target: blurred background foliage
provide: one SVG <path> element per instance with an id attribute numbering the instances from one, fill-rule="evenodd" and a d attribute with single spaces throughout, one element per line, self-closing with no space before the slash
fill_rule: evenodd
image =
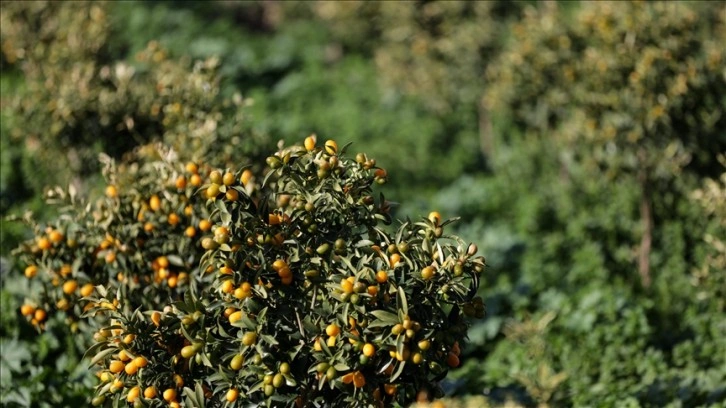
<path id="1" fill-rule="evenodd" d="M 472 328 L 463 366 L 448 376 L 449 405 L 562 406 L 718 406 L 726 401 L 726 147 L 726 5 L 716 2 L 466 2 L 444 1 L 380 2 L 227 2 L 147 1 L 107 3 L 3 2 L 0 17 L 2 55 L 0 81 L 0 206 L 3 257 L 30 232 L 11 218 L 31 209 L 40 220 L 54 215 L 39 200 L 46 186 L 71 184 L 86 194 L 99 194 L 99 152 L 121 159 L 138 145 L 158 140 L 177 148 L 183 158 L 241 165 L 257 159 L 279 140 L 298 142 L 311 133 L 353 143 L 353 149 L 367 152 L 388 170 L 387 198 L 400 202 L 398 217 L 437 208 L 445 217 L 464 216 L 459 235 L 478 243 L 490 266 L 482 290 L 488 314 Z M 65 382 L 69 375 L 84 379 L 77 346 L 61 323 L 39 336 L 18 315 L 25 286 L 10 258 L 2 264 L 2 377 L 0 398 L 10 406 L 41 406 L 50 390 L 53 407 L 82 401 L 84 381 Z"/>

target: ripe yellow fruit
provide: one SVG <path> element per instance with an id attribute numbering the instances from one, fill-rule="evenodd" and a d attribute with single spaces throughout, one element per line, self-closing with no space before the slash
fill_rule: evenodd
<path id="1" fill-rule="evenodd" d="M 237 201 L 239 198 L 239 192 L 236 190 L 234 189 L 230 189 L 226 191 L 225 196 L 228 201 Z"/>
<path id="2" fill-rule="evenodd" d="M 23 304 L 20 309 L 21 313 L 23 316 L 27 316 L 32 315 L 35 311 L 35 307 L 31 306 L 33 305 Z"/>
<path id="3" fill-rule="evenodd" d="M 32 278 L 36 276 L 38 271 L 38 267 L 35 265 L 31 265 L 27 267 L 26 266 L 24 273 L 27 278 Z"/>
<path id="4" fill-rule="evenodd" d="M 220 192 L 219 185 L 214 183 L 208 186 L 205 194 L 208 199 L 215 199 L 216 197 Z"/>
<path id="5" fill-rule="evenodd" d="M 196 235 L 196 230 L 194 226 L 190 226 L 185 229 L 185 236 L 192 238 Z"/>
<path id="6" fill-rule="evenodd" d="M 163 393 L 163 399 L 168 402 L 175 401 L 177 396 L 177 393 L 175 389 L 169 388 L 170 389 L 166 389 Z"/>
<path id="7" fill-rule="evenodd" d="M 118 192 L 116 187 L 113 185 L 108 185 L 105 190 L 105 195 L 110 198 L 115 198 L 118 196 Z"/>
<path id="8" fill-rule="evenodd" d="M 190 184 L 195 187 L 199 187 L 202 183 L 202 179 L 201 176 L 197 174 L 193 174 L 190 178 Z"/>
<path id="9" fill-rule="evenodd" d="M 245 186 L 250 182 L 253 176 L 253 174 L 249 169 L 245 169 L 241 175 L 240 178 L 240 183 Z"/>
<path id="10" fill-rule="evenodd" d="M 237 299 L 241 300 L 245 299 L 250 296 L 250 292 L 245 290 L 241 287 L 239 287 L 234 290 L 234 292 L 233 296 Z"/>
<path id="11" fill-rule="evenodd" d="M 49 233 L 49 238 L 51 242 L 55 243 L 59 243 L 63 241 L 64 240 L 64 236 L 60 231 L 54 230 Z"/>
<path id="12" fill-rule="evenodd" d="M 113 382 L 111 387 L 110 390 L 113 393 L 119 390 L 123 389 L 124 385 L 123 381 L 119 380 L 121 379 L 116 378 Z"/>
<path id="13" fill-rule="evenodd" d="M 137 367 L 142 368 L 147 366 L 148 365 L 148 361 L 145 357 L 141 356 L 137 356 L 133 361 L 133 362 Z"/>
<path id="14" fill-rule="evenodd" d="M 157 311 L 154 311 L 151 316 L 151 319 L 154 324 L 154 325 L 158 327 L 160 325 L 161 317 L 161 313 Z"/>
<path id="15" fill-rule="evenodd" d="M 158 211 L 161 207 L 161 201 L 158 195 L 152 195 L 152 196 L 149 201 L 149 206 L 152 211 Z"/>
<path id="16" fill-rule="evenodd" d="M 145 398 L 150 399 L 155 398 L 157 394 L 157 391 L 155 387 L 154 386 L 150 386 L 146 388 L 143 393 Z"/>
<path id="17" fill-rule="evenodd" d="M 337 324 L 334 323 L 330 324 L 326 327 L 326 333 L 328 336 L 335 337 L 340 333 L 340 328 Z"/>
<path id="18" fill-rule="evenodd" d="M 180 217 L 175 213 L 170 213 L 167 218 L 167 222 L 171 225 L 174 226 L 178 225 L 180 221 Z"/>
<path id="19" fill-rule="evenodd" d="M 243 312 L 241 311 L 237 311 L 231 314 L 230 314 L 228 319 L 231 325 L 238 321 L 242 319 L 243 315 Z"/>
<path id="20" fill-rule="evenodd" d="M 221 291 L 224 293 L 232 293 L 234 290 L 234 282 L 230 279 L 223 281 L 220 287 Z"/>
<path id="21" fill-rule="evenodd" d="M 428 219 L 436 225 L 438 226 L 440 224 L 441 220 L 441 216 L 439 212 L 435 211 L 433 211 L 428 215 Z"/>
<path id="22" fill-rule="evenodd" d="M 40 309 L 35 310 L 34 315 L 33 315 L 35 320 L 39 321 L 37 322 L 42 322 L 46 320 L 47 316 L 47 312 L 43 309 L 38 308 Z"/>
<path id="23" fill-rule="evenodd" d="M 292 273 L 290 269 L 291 268 L 285 267 L 278 271 L 278 276 L 283 279 L 290 278 L 292 277 Z"/>
<path id="24" fill-rule="evenodd" d="M 364 375 L 359 371 L 356 371 L 353 377 L 353 381 L 354 387 L 359 388 L 365 386 L 366 382 Z"/>
<path id="25" fill-rule="evenodd" d="M 82 297 L 86 297 L 92 295 L 95 288 L 93 284 L 89 283 L 88 283 L 82 286 L 80 293 Z"/>
<path id="26" fill-rule="evenodd" d="M 48 238 L 44 237 L 43 237 L 38 240 L 38 247 L 42 250 L 47 250 L 51 248 L 52 247 L 52 243 L 51 242 Z"/>
<path id="27" fill-rule="evenodd" d="M 62 277 L 66 277 L 72 274 L 72 266 L 68 264 L 64 264 L 61 268 L 59 273 Z"/>
<path id="28" fill-rule="evenodd" d="M 190 173 L 196 174 L 198 171 L 198 166 L 196 163 L 192 162 L 188 162 L 185 167 L 186 171 Z"/>
<path id="29" fill-rule="evenodd" d="M 63 285 L 63 291 L 66 295 L 70 295 L 74 293 L 77 289 L 78 287 L 78 283 L 74 280 L 68 280 L 70 281 L 66 281 Z"/>
<path id="30" fill-rule="evenodd" d="M 236 401 L 239 395 L 239 391 L 238 390 L 234 388 L 231 388 L 227 391 L 226 396 L 226 400 L 231 403 L 232 402 Z"/>
<path id="31" fill-rule="evenodd" d="M 215 170 L 210 173 L 209 178 L 211 183 L 220 185 L 223 181 L 223 177 L 220 171 Z"/>
<path id="32" fill-rule="evenodd" d="M 434 269 L 432 266 L 428 266 L 424 268 L 423 268 L 421 272 L 422 279 L 425 280 L 430 280 L 434 275 Z"/>
<path id="33" fill-rule="evenodd" d="M 126 351 L 127 350 L 122 350 L 118 353 L 118 357 L 120 361 L 125 362 L 131 359 L 131 358 Z"/>
<path id="34" fill-rule="evenodd" d="M 230 172 L 226 172 L 223 177 L 222 179 L 222 183 L 226 186 L 229 186 L 233 184 L 235 180 L 234 174 Z"/>
<path id="35" fill-rule="evenodd" d="M 271 225 L 279 225 L 281 222 L 281 218 L 279 215 L 272 213 L 270 213 L 268 217 L 268 224 Z"/>
<path id="36" fill-rule="evenodd" d="M 124 370 L 125 368 L 125 364 L 121 361 L 117 360 L 113 360 L 109 365 L 109 371 L 112 373 L 117 374 Z"/>
<path id="37" fill-rule="evenodd" d="M 132 361 L 132 362 L 127 363 L 124 369 L 127 375 L 133 375 L 137 373 L 139 367 Z"/>
<path id="38" fill-rule="evenodd" d="M 336 142 L 333 140 L 327 140 L 325 143 L 325 150 L 329 155 L 333 155 L 337 154 L 338 150 L 338 146 Z"/>
<path id="39" fill-rule="evenodd" d="M 175 186 L 178 190 L 182 190 L 186 188 L 187 181 L 184 175 L 179 175 L 176 180 L 175 182 Z"/>
<path id="40" fill-rule="evenodd" d="M 341 381 L 345 384 L 349 384 L 353 382 L 354 377 L 354 373 L 352 372 L 346 374 L 341 377 Z"/>
<path id="41" fill-rule="evenodd" d="M 134 386 L 134 387 L 130 389 L 127 395 L 127 401 L 132 403 L 136 401 L 138 399 L 140 394 L 140 390 L 139 386 Z"/>
<path id="42" fill-rule="evenodd" d="M 205 232 L 210 230 L 212 226 L 212 223 L 208 220 L 201 220 L 199 223 L 199 229 L 204 232 Z"/>
<path id="43" fill-rule="evenodd" d="M 102 383 L 107 383 L 113 380 L 115 378 L 114 377 L 110 372 L 105 371 L 101 373 L 99 377 Z"/>
<path id="44" fill-rule="evenodd" d="M 287 267 L 287 263 L 283 260 L 282 259 L 278 259 L 273 262 L 272 266 L 274 270 L 278 271 L 285 267 Z"/>
<path id="45" fill-rule="evenodd" d="M 354 289 L 354 284 L 346 279 L 343 279 L 340 284 L 342 291 L 345 293 L 353 293 Z"/>
<path id="46" fill-rule="evenodd" d="M 311 135 L 304 139 L 304 145 L 307 151 L 311 151 L 314 150 L 316 142 L 316 137 L 315 135 Z"/>
<path id="47" fill-rule="evenodd" d="M 374 345 L 370 343 L 366 343 L 363 348 L 363 355 L 365 355 L 367 357 L 373 357 L 375 354 L 375 347 Z"/>
<path id="48" fill-rule="evenodd" d="M 398 254 L 392 254 L 389 259 L 391 268 L 392 267 L 395 267 L 401 260 L 401 256 Z"/>
<path id="49" fill-rule="evenodd" d="M 182 377 L 178 374 L 175 374 L 173 377 L 174 382 L 177 388 L 182 388 L 184 385 L 184 381 Z"/>

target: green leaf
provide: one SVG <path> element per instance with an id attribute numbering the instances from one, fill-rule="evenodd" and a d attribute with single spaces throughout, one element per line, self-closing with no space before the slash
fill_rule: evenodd
<path id="1" fill-rule="evenodd" d="M 406 295 L 403 289 L 403 287 L 399 286 L 398 291 L 398 295 L 397 299 L 398 301 L 398 308 L 402 310 L 404 315 L 408 315 L 408 306 L 406 298 Z"/>

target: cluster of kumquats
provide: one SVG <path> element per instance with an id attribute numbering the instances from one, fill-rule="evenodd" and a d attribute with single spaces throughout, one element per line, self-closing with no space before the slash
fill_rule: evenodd
<path id="1" fill-rule="evenodd" d="M 56 304 L 60 299 L 105 323 L 96 327 L 87 356 L 97 369 L 100 382 L 92 401 L 94 405 L 217 407 L 265 404 L 269 406 L 393 406 L 410 404 L 422 391 L 434 396 L 448 369 L 459 365 L 459 350 L 468 329 L 464 316 L 483 316 L 482 299 L 476 295 L 485 258 L 476 256 L 477 248 L 445 233 L 448 222 L 435 212 L 419 220 L 407 220 L 391 231 L 390 202 L 373 196 L 372 185 L 386 182 L 387 173 L 362 153 L 350 159 L 334 140 L 319 145 L 312 135 L 302 145 L 283 148 L 267 159 L 268 172 L 255 182 L 249 169 L 214 170 L 192 162 L 178 169 L 171 157 L 122 170 L 107 166 L 110 184 L 105 198 L 82 217 L 93 217 L 96 232 L 80 234 L 55 226 L 27 247 L 25 254 L 31 273 L 50 276 L 62 291 L 48 293 Z M 139 189 L 113 177 L 124 172 L 134 173 L 140 186 L 149 178 L 155 188 Z M 67 295 L 64 289 L 71 278 L 79 284 Z M 67 263 L 72 271 L 64 277 L 60 269 Z M 75 252 L 64 249 L 75 239 Z M 58 229 L 63 239 L 50 234 Z M 43 250 L 42 239 L 51 243 Z"/>
<path id="2" fill-rule="evenodd" d="M 130 309 L 138 307 L 152 308 L 182 296 L 193 282 L 192 276 L 198 273 L 200 257 L 205 253 L 198 242 L 211 227 L 205 198 L 195 192 L 206 181 L 213 170 L 201 163 L 175 164 L 173 153 L 158 146 L 146 146 L 137 151 L 134 158 L 118 164 L 107 158 L 102 158 L 107 185 L 103 196 L 90 203 L 85 203 L 71 192 L 58 189 L 48 191 L 47 202 L 64 207 L 61 216 L 47 225 L 34 225 L 36 237 L 17 248 L 15 254 L 26 266 L 24 272 L 28 279 L 40 282 L 42 289 L 39 297 L 27 300 L 20 310 L 35 325 L 42 329 L 46 321 L 56 311 L 65 312 L 75 329 L 82 315 L 97 308 L 116 310 L 120 300 Z M 101 301 L 96 285 L 101 285 L 112 300 Z M 244 174 L 246 184 L 252 187 L 250 171 Z"/>

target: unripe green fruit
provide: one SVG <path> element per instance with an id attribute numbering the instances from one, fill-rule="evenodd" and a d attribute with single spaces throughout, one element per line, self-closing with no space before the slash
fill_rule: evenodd
<path id="1" fill-rule="evenodd" d="M 330 381 L 334 380 L 338 375 L 337 370 L 333 367 L 329 367 L 327 371 L 326 372 L 326 378 Z"/>
<path id="2" fill-rule="evenodd" d="M 283 375 L 280 373 L 276 373 L 272 381 L 272 383 L 275 388 L 279 388 L 283 385 L 285 380 Z"/>
<path id="3" fill-rule="evenodd" d="M 279 157 L 275 156 L 269 156 L 266 160 L 266 162 L 270 168 L 275 169 L 276 169 L 282 166 L 282 163 Z"/>

